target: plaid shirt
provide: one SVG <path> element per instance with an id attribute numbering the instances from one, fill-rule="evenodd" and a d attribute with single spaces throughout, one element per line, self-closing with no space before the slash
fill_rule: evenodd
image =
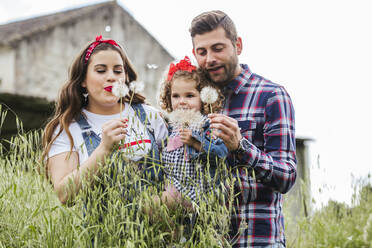
<path id="1" fill-rule="evenodd" d="M 232 241 L 235 247 L 252 247 L 265 246 L 275 243 L 281 243 L 285 246 L 284 227 L 284 222 L 282 210 L 283 199 L 282 194 L 288 192 L 295 183 L 296 173 L 295 132 L 294 110 L 290 98 L 284 87 L 267 80 L 260 76 L 252 73 L 247 65 L 240 65 L 243 69 L 242 73 L 226 86 L 224 90 L 226 98 L 223 114 L 227 115 L 237 120 L 243 136 L 248 139 L 250 143 L 248 151 L 242 155 L 229 154 L 228 159 L 233 175 L 236 179 L 235 192 L 240 192 L 235 201 L 235 212 L 232 217 L 231 237 L 236 237 Z M 239 231 L 240 235 L 236 236 Z"/>

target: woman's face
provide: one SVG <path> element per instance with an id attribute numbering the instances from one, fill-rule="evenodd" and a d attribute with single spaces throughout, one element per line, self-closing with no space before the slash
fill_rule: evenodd
<path id="1" fill-rule="evenodd" d="M 188 79 L 181 78 L 177 78 L 172 82 L 171 87 L 171 100 L 172 110 L 179 109 L 193 109 L 197 111 L 201 111 L 201 107 L 202 105 L 200 97 L 200 92 L 196 89 L 196 85 L 195 81 Z"/>
<path id="2" fill-rule="evenodd" d="M 88 101 L 87 110 L 97 114 L 114 114 L 120 112 L 120 105 L 118 102 L 119 98 L 113 95 L 111 91 L 114 82 L 118 82 L 121 77 L 125 82 L 126 78 L 124 68 L 123 61 L 119 53 L 113 50 L 103 50 L 91 55 L 87 70 L 86 79 L 81 85 L 86 88 L 88 93 Z"/>

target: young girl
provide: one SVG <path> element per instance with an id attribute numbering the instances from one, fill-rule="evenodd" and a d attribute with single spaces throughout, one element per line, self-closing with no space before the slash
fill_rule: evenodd
<path id="1" fill-rule="evenodd" d="M 110 157 L 117 149 L 121 141 L 121 151 L 124 152 L 130 148 L 131 154 L 124 153 L 130 160 L 137 161 L 147 157 L 153 157 L 158 160 L 158 145 L 166 136 L 168 132 L 164 122 L 155 109 L 144 104 L 144 97 L 140 94 L 129 91 L 130 96 L 119 97 L 113 94 L 113 87 L 117 82 L 122 81 L 128 86 L 130 82 L 136 81 L 137 75 L 129 59 L 121 47 L 113 40 L 104 40 L 99 36 L 85 47 L 78 55 L 71 66 L 68 80 L 61 89 L 57 103 L 55 115 L 46 127 L 43 138 L 44 152 L 43 156 L 46 161 L 47 171 L 53 184 L 54 189 L 63 204 L 77 194 L 81 187 L 83 178 L 99 176 L 99 167 L 112 165 L 105 162 L 105 158 Z M 128 105 L 130 97 L 132 105 Z M 74 187 L 69 187 L 71 181 Z"/>
<path id="2" fill-rule="evenodd" d="M 188 208 L 191 207 L 191 202 L 182 200 L 183 196 L 195 202 L 199 202 L 200 196 L 214 186 L 209 184 L 204 173 L 208 168 L 212 177 L 217 167 L 216 158 L 223 159 L 227 156 L 227 149 L 222 140 L 214 137 L 212 131 L 209 127 L 209 121 L 206 115 L 212 112 L 219 112 L 222 106 L 223 97 L 220 91 L 212 86 L 197 68 L 192 65 L 188 57 L 176 64 L 171 64 L 167 78 L 163 83 L 160 96 L 160 104 L 162 109 L 167 111 L 169 115 L 169 134 L 166 145 L 163 149 L 162 156 L 162 161 L 165 167 L 165 173 L 169 182 L 166 187 L 165 191 L 162 195 L 162 201 L 171 206 L 181 203 Z M 212 104 L 203 103 L 201 97 L 201 90 L 206 87 L 212 87 L 212 91 L 218 95 L 216 101 Z"/>

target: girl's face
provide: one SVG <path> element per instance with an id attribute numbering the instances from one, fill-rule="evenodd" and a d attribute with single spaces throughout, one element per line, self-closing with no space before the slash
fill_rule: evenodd
<path id="1" fill-rule="evenodd" d="M 118 82 L 120 78 L 126 79 L 124 68 L 123 61 L 119 53 L 113 50 L 104 50 L 92 55 L 87 70 L 86 79 L 81 85 L 87 89 L 89 102 L 88 100 L 87 110 L 97 114 L 114 114 L 120 112 L 120 103 L 118 103 L 119 98 L 115 96 L 111 93 L 112 86 L 114 82 Z"/>
<path id="2" fill-rule="evenodd" d="M 179 109 L 193 109 L 200 112 L 201 111 L 201 107 L 202 105 L 200 97 L 200 93 L 196 88 L 196 82 L 192 80 L 188 79 L 181 78 L 177 78 L 172 82 L 171 87 L 171 100 L 172 110 Z"/>

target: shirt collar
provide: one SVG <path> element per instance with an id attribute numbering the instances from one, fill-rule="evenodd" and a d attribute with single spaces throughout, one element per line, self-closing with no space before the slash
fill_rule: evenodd
<path id="1" fill-rule="evenodd" d="M 243 86 L 249 83 L 249 79 L 251 78 L 252 74 L 247 64 L 240 64 L 241 68 L 242 68 L 242 72 L 229 83 L 226 87 L 228 90 L 232 90 L 235 94 L 238 94 L 240 90 L 241 90 Z"/>

